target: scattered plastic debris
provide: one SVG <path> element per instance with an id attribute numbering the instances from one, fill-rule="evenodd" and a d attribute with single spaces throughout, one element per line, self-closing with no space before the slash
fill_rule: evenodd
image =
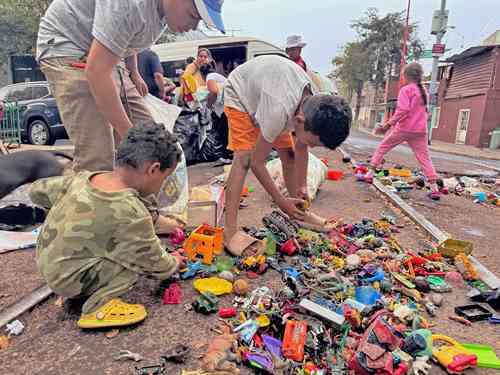
<path id="1" fill-rule="evenodd" d="M 25 327 L 21 321 L 17 320 L 14 321 L 6 325 L 6 330 L 8 334 L 9 338 L 11 336 L 17 336 L 21 334 L 24 331 Z"/>

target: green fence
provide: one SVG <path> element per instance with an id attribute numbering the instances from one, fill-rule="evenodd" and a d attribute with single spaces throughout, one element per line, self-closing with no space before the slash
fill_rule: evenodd
<path id="1" fill-rule="evenodd" d="M 1 118 L 0 123 L 0 139 L 3 143 L 7 145 L 16 144 L 21 145 L 21 139 L 20 117 L 19 108 L 17 103 L 4 103 L 3 110 L 3 114 L 1 111 L 0 114 Z"/>

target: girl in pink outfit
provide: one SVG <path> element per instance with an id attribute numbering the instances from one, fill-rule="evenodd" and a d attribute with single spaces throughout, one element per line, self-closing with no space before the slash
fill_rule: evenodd
<path id="1" fill-rule="evenodd" d="M 371 160 L 371 166 L 378 169 L 381 165 L 385 154 L 395 147 L 405 142 L 410 146 L 423 171 L 423 172 L 431 186 L 431 191 L 429 195 L 433 200 L 440 200 L 440 194 L 439 189 L 436 183 L 437 175 L 429 155 L 427 129 L 427 121 L 428 117 L 427 106 L 427 93 L 421 82 L 423 74 L 423 70 L 420 64 L 416 63 L 412 63 L 407 65 L 404 71 L 405 78 L 408 84 L 401 89 L 398 96 L 398 105 L 395 113 L 385 125 L 379 129 L 382 131 L 388 131 L 382 142 L 378 147 Z"/>

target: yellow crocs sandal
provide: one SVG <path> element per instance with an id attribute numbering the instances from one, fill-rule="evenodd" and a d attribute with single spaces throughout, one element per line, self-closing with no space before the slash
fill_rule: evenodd
<path id="1" fill-rule="evenodd" d="M 111 300 L 94 312 L 87 314 L 82 314 L 77 324 L 81 328 L 98 328 L 124 326 L 134 324 L 142 321 L 146 318 L 147 314 L 144 306 L 139 304 L 130 304 L 123 302 L 119 297 Z"/>

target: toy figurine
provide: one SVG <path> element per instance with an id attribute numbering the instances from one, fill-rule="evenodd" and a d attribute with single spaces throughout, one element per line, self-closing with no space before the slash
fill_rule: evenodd
<path id="1" fill-rule="evenodd" d="M 236 366 L 235 362 L 237 358 L 235 352 L 237 348 L 237 335 L 232 333 L 230 327 L 224 326 L 220 329 L 223 331 L 223 335 L 218 336 L 210 343 L 206 353 L 202 360 L 202 369 L 209 373 L 215 373 L 218 371 L 225 371 L 231 374 L 239 375 L 240 371 Z"/>

